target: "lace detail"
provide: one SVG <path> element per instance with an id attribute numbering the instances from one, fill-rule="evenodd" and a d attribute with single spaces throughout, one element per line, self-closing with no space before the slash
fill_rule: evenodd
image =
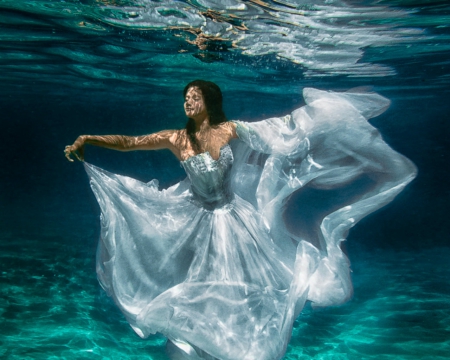
<path id="1" fill-rule="evenodd" d="M 191 157 L 181 163 L 187 174 L 191 183 L 190 189 L 192 194 L 192 202 L 197 206 L 199 206 L 207 210 L 214 211 L 225 206 L 226 204 L 230 204 L 234 197 L 230 187 L 230 174 L 233 161 L 233 154 L 230 146 L 227 144 L 221 148 L 218 160 L 213 159 L 209 152 L 202 153 Z"/>
<path id="2" fill-rule="evenodd" d="M 189 163 L 191 167 L 198 169 L 201 172 L 205 172 L 216 171 L 226 167 L 230 161 L 230 158 L 232 163 L 233 157 L 231 148 L 228 143 L 221 147 L 220 154 L 217 160 L 213 159 L 208 151 L 190 157 L 184 161 L 180 161 L 183 165 Z"/>

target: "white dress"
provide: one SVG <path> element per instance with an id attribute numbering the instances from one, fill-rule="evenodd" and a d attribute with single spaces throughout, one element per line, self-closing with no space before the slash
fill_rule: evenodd
<path id="1" fill-rule="evenodd" d="M 416 169 L 410 161 L 390 148 L 366 120 L 383 112 L 390 105 L 388 100 L 374 93 L 336 93 L 307 88 L 303 94 L 307 105 L 282 118 L 274 118 L 254 123 L 235 122 L 239 139 L 221 148 L 219 160 L 215 160 L 207 153 L 199 154 L 181 163 L 187 174 L 186 180 L 160 191 L 156 180 L 144 183 L 128 177 L 113 174 L 89 164 L 85 164 L 93 190 L 100 205 L 102 230 L 97 256 L 97 272 L 101 285 L 113 299 L 137 334 L 143 337 L 159 332 L 169 338 L 168 352 L 173 359 L 273 360 L 283 357 L 290 338 L 293 323 L 307 300 L 315 306 L 335 305 L 345 301 L 353 294 L 348 260 L 340 247 L 350 228 L 363 217 L 391 201 L 415 176 Z M 293 194 L 300 200 L 303 189 L 339 189 L 365 176 L 365 185 L 351 192 L 338 206 L 319 204 L 320 209 L 305 231 L 294 233 L 287 228 L 285 211 Z"/>

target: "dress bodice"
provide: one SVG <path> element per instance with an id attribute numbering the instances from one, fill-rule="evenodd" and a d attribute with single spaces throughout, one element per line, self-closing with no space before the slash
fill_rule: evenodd
<path id="1" fill-rule="evenodd" d="M 227 144 L 220 149 L 220 155 L 217 160 L 213 159 L 209 152 L 205 152 L 191 157 L 186 160 L 181 162 L 182 167 L 184 168 L 191 183 L 191 191 L 194 201 L 203 207 L 209 210 L 220 208 L 230 203 L 233 199 L 233 194 L 230 185 L 230 174 L 233 161 L 233 155 L 230 146 Z"/>

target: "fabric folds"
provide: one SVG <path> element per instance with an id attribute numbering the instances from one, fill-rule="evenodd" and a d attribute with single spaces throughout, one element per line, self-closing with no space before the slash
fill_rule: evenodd
<path id="1" fill-rule="evenodd" d="M 186 180 L 165 190 L 159 190 L 157 182 L 143 183 L 127 177 L 113 174 L 85 162 L 92 188 L 100 205 L 102 230 L 97 256 L 97 271 L 100 283 L 124 314 L 132 327 L 142 338 L 158 331 L 170 339 L 169 354 L 177 348 L 186 359 L 278 359 L 282 357 L 288 344 L 293 323 L 307 300 L 315 306 L 337 305 L 345 301 L 352 295 L 349 262 L 340 245 L 345 239 L 350 228 L 367 215 L 388 203 L 415 177 L 416 169 L 411 162 L 388 146 L 367 119 L 380 114 L 389 106 L 389 101 L 378 94 L 357 92 L 336 93 L 307 88 L 303 93 L 306 105 L 289 115 L 253 123 L 235 121 L 239 139 L 222 148 L 219 160 L 214 160 L 208 153 L 200 154 L 181 163 L 187 174 Z M 315 212 L 301 230 L 291 227 L 287 220 L 293 214 L 287 214 L 293 201 L 302 201 L 302 194 L 312 190 L 325 194 L 341 192 L 337 202 L 319 200 L 314 203 Z"/>

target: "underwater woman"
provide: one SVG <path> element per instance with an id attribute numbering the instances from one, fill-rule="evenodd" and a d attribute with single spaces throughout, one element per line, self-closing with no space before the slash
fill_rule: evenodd
<path id="1" fill-rule="evenodd" d="M 65 155 L 72 162 L 71 155 L 84 161 L 84 145 L 89 144 L 122 151 L 168 149 L 179 159 L 187 175 L 186 179 L 167 189 L 159 190 L 156 181 L 144 183 L 129 177 L 113 174 L 85 162 L 91 186 L 101 208 L 101 234 L 97 254 L 97 275 L 102 286 L 113 299 L 137 334 L 144 338 L 158 331 L 168 338 L 166 349 L 170 359 L 274 360 L 282 358 L 289 342 L 293 323 L 308 300 L 315 306 L 329 306 L 345 302 L 352 294 L 349 261 L 340 248 L 349 231 L 360 219 L 391 201 L 415 177 L 416 167 L 407 159 L 390 148 L 367 120 L 382 113 L 389 105 L 389 101 L 376 93 L 345 92 L 339 93 L 306 88 L 303 93 L 306 104 L 289 115 L 256 122 L 228 121 L 222 109 L 222 94 L 217 84 L 197 79 L 184 88 L 184 107 L 188 120 L 185 130 L 164 130 L 150 135 L 137 136 L 107 135 L 103 136 L 83 135 L 65 149 Z M 371 184 L 339 204 L 318 205 L 317 218 L 311 221 L 311 230 L 293 234 L 284 220 L 287 205 L 303 188 L 338 189 L 362 177 L 369 177 Z"/>

